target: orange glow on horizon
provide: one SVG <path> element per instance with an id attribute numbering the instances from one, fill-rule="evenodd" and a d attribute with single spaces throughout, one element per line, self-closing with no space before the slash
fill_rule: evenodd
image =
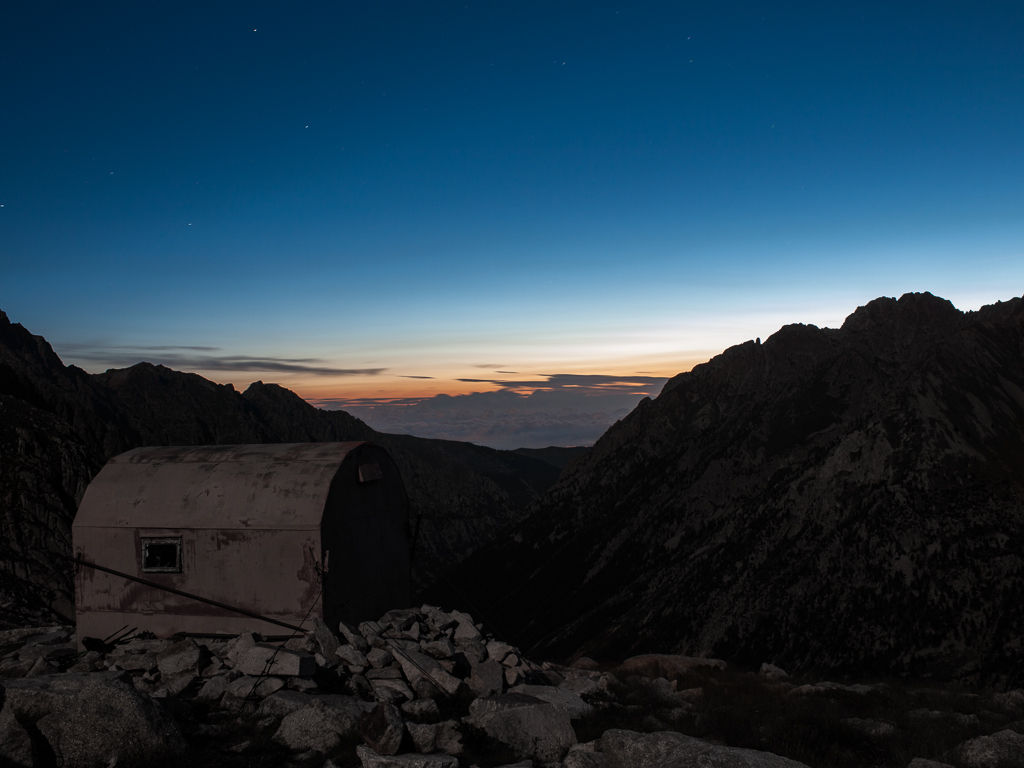
<path id="1" fill-rule="evenodd" d="M 311 403 L 345 401 L 426 399 L 442 394 L 452 396 L 507 390 L 524 396 L 546 388 L 535 384 L 550 375 L 559 374 L 613 376 L 626 384 L 639 376 L 651 378 L 671 378 L 707 360 L 712 355 L 703 355 L 697 358 L 666 365 L 663 361 L 629 361 L 637 364 L 632 370 L 621 364 L 604 366 L 589 360 L 587 364 L 543 365 L 543 373 L 530 373 L 530 367 L 535 370 L 541 366 L 508 366 L 518 372 L 514 376 L 481 369 L 459 370 L 455 376 L 450 370 L 431 378 L 383 374 L 375 376 L 311 376 L 298 374 L 284 375 L 272 372 L 262 375 L 256 372 L 241 377 L 221 371 L 194 371 L 205 378 L 221 384 L 231 383 L 237 390 L 243 391 L 253 382 L 258 380 L 287 388 Z M 561 386 L 562 391 L 590 390 L 589 385 L 568 383 Z M 487 379 L 509 382 L 504 387 Z M 631 391 L 630 394 L 643 397 L 646 393 Z M 523 381 L 524 387 L 515 386 L 516 381 Z M 458 379 L 476 379 L 463 382 Z"/>

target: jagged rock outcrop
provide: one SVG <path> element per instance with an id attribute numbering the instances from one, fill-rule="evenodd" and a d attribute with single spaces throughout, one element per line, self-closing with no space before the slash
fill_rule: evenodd
<path id="1" fill-rule="evenodd" d="M 412 523 L 417 530 L 413 579 L 421 589 L 503 528 L 557 478 L 558 468 L 528 456 L 454 442 L 378 433 L 345 412 L 318 410 L 285 388 L 256 381 L 243 394 L 195 375 L 145 363 L 96 375 L 63 364 L 43 337 L 35 336 L 0 312 L 0 606 L 8 619 L 71 618 L 73 601 L 71 569 L 52 554 L 70 554 L 70 524 L 87 484 L 111 456 L 138 446 L 370 440 L 387 448 L 399 466 L 410 498 Z"/>
<path id="2" fill-rule="evenodd" d="M 757 665 L 766 659 L 787 669 L 973 676 L 1003 682 L 1024 678 L 1024 620 L 1018 608 L 1024 598 L 1024 303 L 1019 298 L 964 314 L 948 302 L 926 293 L 873 301 L 850 316 L 840 330 L 790 324 L 765 341 L 743 343 L 669 381 L 657 400 L 645 400 L 569 467 L 524 521 L 464 564 L 459 582 L 473 587 L 470 597 L 508 636 L 537 655 L 619 658 L 639 652 L 672 650 Z"/>

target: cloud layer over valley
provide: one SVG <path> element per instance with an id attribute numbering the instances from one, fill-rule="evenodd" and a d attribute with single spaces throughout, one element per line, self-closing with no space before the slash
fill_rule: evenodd
<path id="1" fill-rule="evenodd" d="M 343 409 L 380 431 L 441 439 L 462 440 L 500 449 L 535 448 L 550 446 L 590 445 L 616 421 L 629 413 L 643 397 L 657 395 L 667 379 L 647 376 L 620 377 L 605 375 L 552 374 L 533 380 L 480 379 L 474 381 L 500 386 L 499 390 L 452 396 L 442 394 L 427 398 L 335 400 L 310 401 L 318 407 Z"/>

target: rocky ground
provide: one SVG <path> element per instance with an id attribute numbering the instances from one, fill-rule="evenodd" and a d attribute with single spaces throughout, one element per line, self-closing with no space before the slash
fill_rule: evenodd
<path id="1" fill-rule="evenodd" d="M 638 655 L 609 670 L 582 658 L 571 667 L 530 661 L 512 646 L 487 634 L 467 613 L 425 607 L 391 611 L 378 621 L 331 629 L 317 621 L 314 631 L 284 641 L 247 632 L 235 637 L 158 639 L 134 633 L 117 642 L 86 641 L 89 650 L 80 652 L 71 627 L 16 629 L 0 633 L 2 695 L 0 713 L 0 765 L 21 767 L 100 768 L 167 765 L 419 768 L 525 766 L 569 768 L 621 768 L 706 766 L 760 768 L 856 766 L 1010 768 L 1024 764 L 1024 690 L 988 692 L 894 681 L 848 684 L 789 678 L 784 671 L 765 663 L 758 673 L 732 669 L 722 661 L 670 655 Z"/>

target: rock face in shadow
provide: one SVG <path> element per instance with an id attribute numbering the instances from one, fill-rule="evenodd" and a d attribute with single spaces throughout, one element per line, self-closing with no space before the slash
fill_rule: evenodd
<path id="1" fill-rule="evenodd" d="M 656 401 L 645 400 L 564 471 L 559 481 L 510 534 L 475 553 L 460 569 L 460 582 L 475 586 L 470 596 L 511 639 L 537 655 L 618 658 L 659 649 L 756 665 L 767 659 L 788 669 L 955 675 L 997 681 L 1024 677 L 1024 618 L 1019 610 L 1024 594 L 1024 303 L 1019 298 L 966 314 L 928 293 L 874 301 L 849 316 L 840 330 L 788 325 L 762 343 L 743 343 L 669 381 Z"/>
<path id="2" fill-rule="evenodd" d="M 256 381 L 243 394 L 195 375 L 145 363 L 96 375 L 63 364 L 46 341 L 0 315 L 0 616 L 18 621 L 73 617 L 72 571 L 51 553 L 70 554 L 70 524 L 88 483 L 110 457 L 138 446 L 371 440 L 387 449 L 400 468 L 410 499 L 412 523 L 419 522 L 414 565 L 414 589 L 424 587 L 503 528 L 557 478 L 558 470 L 546 462 L 509 451 L 497 451 L 468 444 L 378 433 L 344 411 L 319 411 L 285 388 Z"/>
<path id="3" fill-rule="evenodd" d="M 52 675 L 5 681 L 3 686 L 4 700 L 2 713 L 4 738 L 0 747 L 0 758 L 7 765 L 55 765 L 64 768 L 82 768 L 110 764 L 116 759 L 122 763 L 139 764 L 159 757 L 179 755 L 185 751 L 186 744 L 173 717 L 156 705 L 153 699 L 136 691 L 129 673 L 106 672 L 97 674 Z"/>
<path id="4" fill-rule="evenodd" d="M 3 597 L 3 614 L 13 619 L 20 616 L 42 617 L 52 620 L 54 611 L 60 617 L 73 617 L 73 602 L 69 570 L 53 553 L 69 554 L 71 550 L 71 523 L 85 488 L 100 467 L 100 462 L 81 442 L 73 430 L 60 417 L 13 397 L 0 395 L 0 593 Z M 0 619 L 0 628 L 11 626 Z"/>

